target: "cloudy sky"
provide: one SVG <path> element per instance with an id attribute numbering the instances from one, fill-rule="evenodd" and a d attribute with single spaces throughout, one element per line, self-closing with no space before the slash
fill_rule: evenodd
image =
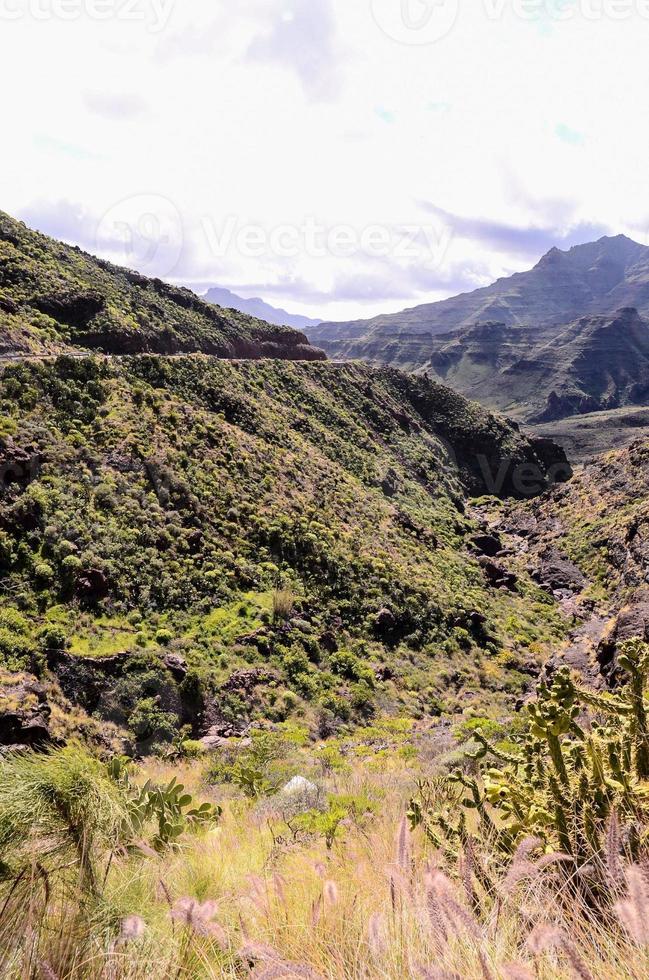
<path id="1" fill-rule="evenodd" d="M 649 245 L 648 0 L 0 0 L 0 81 L 4 95 L 0 207 L 46 232 L 140 270 L 203 290 L 212 283 L 326 320 L 367 316 L 454 294 L 530 266 L 546 251 L 622 231 Z"/>

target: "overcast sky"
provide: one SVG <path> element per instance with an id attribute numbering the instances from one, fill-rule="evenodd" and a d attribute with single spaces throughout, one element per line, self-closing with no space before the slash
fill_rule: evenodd
<path id="1" fill-rule="evenodd" d="M 215 283 L 315 317 L 336 319 L 390 312 L 469 289 L 533 265 L 546 250 L 623 232 L 649 245 L 648 165 L 649 161 L 649 2 L 643 0 L 331 0 L 0 0 L 0 79 L 3 95 L 0 207 L 46 232 L 145 272 L 203 289 Z"/>

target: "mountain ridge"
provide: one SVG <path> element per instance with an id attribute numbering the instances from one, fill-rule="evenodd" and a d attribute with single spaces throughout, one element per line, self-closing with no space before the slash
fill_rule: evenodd
<path id="1" fill-rule="evenodd" d="M 595 242 L 574 246 L 570 250 L 550 249 L 530 270 L 499 279 L 490 285 L 433 303 L 420 305 L 392 315 L 381 315 L 369 320 L 323 323 L 307 332 L 311 340 L 323 344 L 333 355 L 344 357 L 355 356 L 355 346 L 376 348 L 377 360 L 381 340 L 398 338 L 401 332 L 436 335 L 487 321 L 534 326 L 567 323 L 585 313 L 606 313 L 630 305 L 649 315 L 649 248 L 623 235 L 604 237 Z M 357 355 L 368 360 L 366 352 Z"/>
<path id="2" fill-rule="evenodd" d="M 503 412 L 527 424 L 544 425 L 583 414 L 642 406 L 649 403 L 649 248 L 620 235 L 572 247 L 567 252 L 553 247 L 528 271 L 505 278 L 473 292 L 370 321 L 346 324 L 322 324 L 307 333 L 337 360 L 361 359 L 375 365 L 388 364 L 408 371 L 425 372 L 490 409 Z"/>
<path id="3" fill-rule="evenodd" d="M 281 308 L 274 307 L 259 297 L 246 299 L 223 287 L 213 286 L 206 291 L 202 297 L 205 301 L 227 309 L 233 309 L 278 326 L 287 326 L 299 330 L 319 325 L 320 320 L 297 314 L 292 314 Z"/>
<path id="4" fill-rule="evenodd" d="M 422 369 L 437 380 L 449 385 L 467 396 L 525 422 L 535 424 L 587 413 L 645 404 L 649 396 L 649 324 L 632 308 L 623 308 L 612 315 L 584 316 L 570 324 L 557 327 L 525 327 L 494 323 L 479 324 L 431 339 L 431 356 Z"/>
<path id="5" fill-rule="evenodd" d="M 110 263 L 37 232 L 0 211 L 0 354 L 45 354 L 80 348 L 114 354 L 159 353 L 204 353 L 225 357 L 324 360 L 324 352 L 312 347 L 304 334 L 294 329 L 275 326 L 237 312 L 209 304 L 187 289 L 179 288 Z"/>

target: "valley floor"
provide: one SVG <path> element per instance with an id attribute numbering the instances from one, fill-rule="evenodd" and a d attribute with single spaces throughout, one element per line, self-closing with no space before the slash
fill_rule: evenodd
<path id="1" fill-rule="evenodd" d="M 553 439 L 564 448 L 568 457 L 573 464 L 583 464 L 612 449 L 625 449 L 635 441 L 649 438 L 649 408 L 637 406 L 574 416 L 548 423 L 523 427 L 532 435 Z"/>

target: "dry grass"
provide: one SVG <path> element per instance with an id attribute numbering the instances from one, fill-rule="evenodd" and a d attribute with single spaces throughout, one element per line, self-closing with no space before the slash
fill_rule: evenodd
<path id="1" fill-rule="evenodd" d="M 627 871 L 605 914 L 587 916 L 556 861 L 539 860 L 534 841 L 524 842 L 509 868 L 496 868 L 493 858 L 478 844 L 453 863 L 431 850 L 419 833 L 412 834 L 403 816 L 410 780 L 396 767 L 379 774 L 358 768 L 340 779 L 336 789 L 355 794 L 367 791 L 379 806 L 370 821 L 351 823 L 331 851 L 317 838 L 292 834 L 286 825 L 268 823 L 253 804 L 236 798 L 227 802 L 219 827 L 184 840 L 179 850 L 158 855 L 148 850 L 112 860 L 103 900 L 90 909 L 70 890 L 45 897 L 37 882 L 24 896 L 21 941 L 0 969 L 9 978 L 149 980 L 168 978 L 333 978 L 401 980 L 405 977 L 441 978 L 579 978 L 639 980 L 649 974 L 649 891 L 644 869 Z M 198 763 L 179 774 L 188 787 L 204 794 Z M 0 943 L 6 950 L 9 920 L 0 916 Z M 484 871 L 495 884 L 491 895 L 483 891 L 479 879 Z M 170 769 L 157 762 L 149 773 L 162 781 Z"/>
<path id="2" fill-rule="evenodd" d="M 273 622 L 278 623 L 286 621 L 291 615 L 293 611 L 295 602 L 295 596 L 292 590 L 287 587 L 274 590 L 272 598 L 273 618 Z"/>

